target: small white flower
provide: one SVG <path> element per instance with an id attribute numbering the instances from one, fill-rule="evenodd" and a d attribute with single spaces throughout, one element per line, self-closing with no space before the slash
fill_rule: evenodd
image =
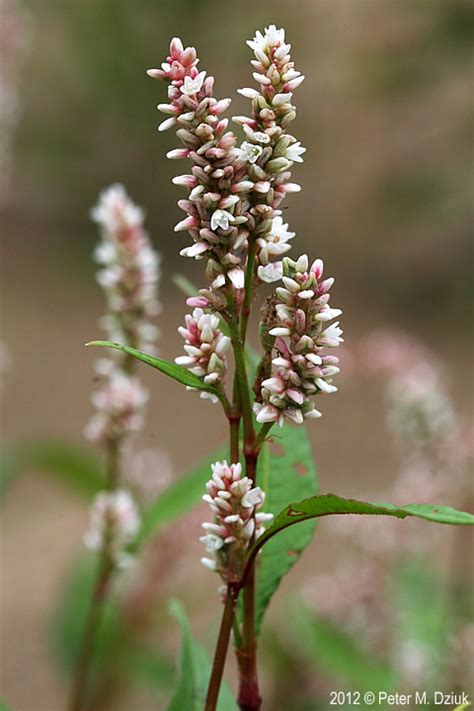
<path id="1" fill-rule="evenodd" d="M 300 141 L 297 141 L 289 146 L 286 150 L 284 156 L 289 160 L 295 162 L 303 162 L 301 155 L 306 152 L 306 148 L 301 145 Z"/>
<path id="2" fill-rule="evenodd" d="M 264 29 L 264 34 L 257 30 L 255 37 L 251 40 L 247 41 L 248 46 L 255 51 L 258 50 L 262 52 L 265 52 L 274 47 L 279 47 L 285 43 L 285 32 L 284 28 L 278 29 L 273 24 Z"/>
<path id="3" fill-rule="evenodd" d="M 296 234 L 289 231 L 287 223 L 283 223 L 281 216 L 276 216 L 272 222 L 272 226 L 269 232 L 262 237 L 258 239 L 257 243 L 260 249 L 259 256 L 260 262 L 264 265 L 268 263 L 270 256 L 279 256 L 286 253 L 291 248 L 289 242 Z"/>
<path id="4" fill-rule="evenodd" d="M 243 496 L 242 501 L 242 507 L 249 508 L 263 504 L 265 497 L 260 487 L 256 487 L 251 489 Z"/>
<path id="5" fill-rule="evenodd" d="M 211 553 L 216 551 L 223 547 L 224 543 L 223 539 L 216 535 L 212 534 L 208 534 L 208 535 L 200 537 L 200 541 L 204 543 L 207 552 Z"/>
<path id="6" fill-rule="evenodd" d="M 237 267 L 232 269 L 228 272 L 228 276 L 235 289 L 243 289 L 245 285 L 245 274 L 242 268 Z"/>
<path id="7" fill-rule="evenodd" d="M 282 261 L 279 262 L 271 263 L 264 266 L 260 265 L 257 270 L 258 278 L 262 281 L 268 283 L 272 283 L 281 280 L 282 276 Z"/>
<path id="8" fill-rule="evenodd" d="M 344 339 L 342 338 L 343 332 L 339 325 L 339 321 L 335 323 L 330 325 L 323 333 L 320 339 L 326 345 L 331 347 L 338 346 Z"/>
<path id="9" fill-rule="evenodd" d="M 203 85 L 206 74 L 205 70 L 202 72 L 198 73 L 194 79 L 189 76 L 185 76 L 183 85 L 181 88 L 182 93 L 188 96 L 192 96 L 198 93 L 201 89 Z"/>
<path id="10" fill-rule="evenodd" d="M 230 224 L 234 222 L 234 217 L 229 211 L 218 209 L 212 214 L 210 222 L 211 230 L 215 231 L 219 228 L 225 231 L 229 229 Z"/>
<path id="11" fill-rule="evenodd" d="M 249 88 L 245 87 L 247 88 L 238 89 L 237 92 L 243 96 L 247 98 L 252 99 L 256 98 L 259 96 L 259 92 L 253 88 Z"/>
<path id="12" fill-rule="evenodd" d="M 248 162 L 252 164 L 256 163 L 256 162 L 263 153 L 263 148 L 259 145 L 253 144 L 246 141 L 242 143 L 240 150 L 240 156 Z"/>

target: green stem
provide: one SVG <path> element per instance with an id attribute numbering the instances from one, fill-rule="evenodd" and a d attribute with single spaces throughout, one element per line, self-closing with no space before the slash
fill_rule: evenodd
<path id="1" fill-rule="evenodd" d="M 249 245 L 245 283 L 245 294 L 241 312 L 240 335 L 242 343 L 245 344 L 248 324 L 251 311 L 252 295 L 254 276 L 256 257 L 257 246 L 255 238 L 249 238 Z"/>
<path id="2" fill-rule="evenodd" d="M 99 556 L 99 566 L 92 594 L 89 608 L 83 629 L 79 653 L 76 665 L 69 706 L 70 711 L 82 711 L 86 695 L 88 679 L 94 655 L 97 632 L 101 620 L 103 607 L 107 597 L 114 570 L 114 565 L 110 553 L 110 536 L 106 533 Z M 108 490 L 112 491 L 116 489 L 118 481 L 118 462 L 120 442 L 115 438 L 108 441 L 107 456 L 107 468 L 106 477 Z"/>
<path id="3" fill-rule="evenodd" d="M 240 415 L 236 413 L 232 413 L 228 416 L 229 424 L 229 449 L 230 463 L 239 463 L 239 439 L 240 419 Z"/>
<path id="4" fill-rule="evenodd" d="M 232 318 L 229 322 L 230 335 L 234 353 L 236 373 L 238 381 L 244 426 L 244 437 L 247 444 L 253 443 L 255 433 L 254 433 L 252 409 L 250 394 L 247 378 L 244 349 L 239 333 L 238 325 Z"/>
<path id="5" fill-rule="evenodd" d="M 239 692 L 238 701 L 242 711 L 259 711 L 261 705 L 257 669 L 255 629 L 255 577 L 253 567 L 247 578 L 243 593 L 243 616 L 242 637 L 236 651 L 239 669 Z M 258 449 L 256 442 L 251 400 L 246 367 L 244 343 L 248 316 L 243 315 L 239 330 L 238 316 L 231 286 L 229 282 L 227 290 L 230 316 L 228 323 L 235 361 L 235 370 L 240 396 L 240 401 L 244 430 L 244 448 L 246 475 L 255 483 L 258 457 Z M 250 309 L 255 254 L 249 255 L 249 263 L 247 271 L 245 299 Z"/>
<path id="6" fill-rule="evenodd" d="M 263 424 L 259 431 L 257 432 L 256 441 L 255 439 L 256 448 L 259 452 L 261 446 L 264 442 L 268 434 L 274 423 L 272 422 L 268 422 Z"/>

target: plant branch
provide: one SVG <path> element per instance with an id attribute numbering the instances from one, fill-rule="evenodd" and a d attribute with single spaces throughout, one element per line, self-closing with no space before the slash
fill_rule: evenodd
<path id="1" fill-rule="evenodd" d="M 215 711 L 219 695 L 231 632 L 234 620 L 235 610 L 238 594 L 238 588 L 230 582 L 227 587 L 226 599 L 219 632 L 218 640 L 216 646 L 211 674 L 205 702 L 205 711 Z"/>
<path id="2" fill-rule="evenodd" d="M 259 431 L 257 432 L 255 444 L 256 444 L 256 449 L 259 451 L 267 436 L 274 423 L 272 422 L 268 422 L 263 424 Z"/>

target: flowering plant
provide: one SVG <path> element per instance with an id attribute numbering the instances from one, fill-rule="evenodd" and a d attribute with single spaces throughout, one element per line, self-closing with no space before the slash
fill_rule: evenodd
<path id="1" fill-rule="evenodd" d="M 244 711 L 258 711 L 262 704 L 257 665 L 258 636 L 264 612 L 280 581 L 313 536 L 315 518 L 336 514 L 359 514 L 402 518 L 415 517 L 448 524 L 473 523 L 473 516 L 450 508 L 422 503 L 395 506 L 317 494 L 311 454 L 302 426 L 304 421 L 320 417 L 320 396 L 337 391 L 332 379 L 339 373 L 339 359 L 333 353 L 343 340 L 338 318 L 342 311 L 329 305 L 334 279 L 326 277 L 322 260 L 288 256 L 295 235 L 283 221 L 281 206 L 287 196 L 301 189 L 291 178 L 291 170 L 306 151 L 289 129 L 296 116 L 293 93 L 304 80 L 292 61 L 284 30 L 271 25 L 249 42 L 256 86 L 239 92 L 251 101 L 250 116 L 232 117 L 244 135 L 237 137 L 224 116 L 231 100 L 214 98 L 214 78 L 198 68 L 197 52 L 174 37 L 165 63 L 147 74 L 166 83 L 168 100 L 157 107 L 168 116 L 158 130 L 175 129 L 182 146 L 167 153 L 171 160 L 187 160 L 191 169 L 172 181 L 190 192 L 177 203 L 186 216 L 174 228 L 189 235 L 190 243 L 180 250 L 183 256 L 205 262 L 205 285 L 186 300 L 192 310 L 179 330 L 184 339 L 184 352 L 174 363 L 155 356 L 148 346 L 156 333 L 147 321 L 158 307 L 153 293 L 158 262 L 144 241 L 140 211 L 124 201 L 124 194 L 117 187 L 103 197 L 93 216 L 104 229 L 104 242 L 96 255 L 104 267 L 98 277 L 107 294 L 110 313 L 104 323 L 110 339 L 89 344 L 113 348 L 117 359 L 99 367 L 108 382 L 93 399 L 99 411 L 88 431 L 110 454 L 109 494 L 101 494 L 93 509 L 87 542 L 103 553 L 106 581 L 144 538 L 131 498 L 118 488 L 118 465 L 123 437 L 136 429 L 146 396 L 132 371 L 134 361 L 143 361 L 219 406 L 228 422 L 229 440 L 227 460 L 216 457 L 203 499 L 210 506 L 211 520 L 203 524 L 204 565 L 220 576 L 219 594 L 223 604 L 222 621 L 205 690 L 192 672 L 192 663 L 183 659 L 183 676 L 169 708 L 217 708 L 228 648 L 232 632 L 239 672 L 238 706 Z M 87 643 L 81 656 L 71 710 L 81 711 L 90 647 Z M 270 288 L 260 312 L 258 331 L 261 348 L 258 354 L 248 345 L 250 318 L 264 290 Z M 283 452 L 275 453 L 276 432 L 280 430 Z M 100 577 L 98 587 L 102 595 L 107 586 Z"/>

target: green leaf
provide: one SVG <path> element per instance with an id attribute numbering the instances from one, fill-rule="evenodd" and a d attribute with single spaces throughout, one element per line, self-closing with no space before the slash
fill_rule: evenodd
<path id="1" fill-rule="evenodd" d="M 385 662 L 379 659 L 362 646 L 355 635 L 351 635 L 333 623 L 317 615 L 312 614 L 307 608 L 301 605 L 293 605 L 291 616 L 291 627 L 294 634 L 294 644 L 305 652 L 318 669 L 334 681 L 346 685 L 355 690 L 362 691 L 369 690 L 374 692 L 381 691 L 391 691 L 396 683 L 396 677 L 393 669 Z"/>
<path id="2" fill-rule="evenodd" d="M 213 386 L 207 385 L 197 376 L 189 371 L 188 369 L 169 361 L 145 353 L 136 349 L 119 344 L 114 342 L 97 340 L 87 343 L 86 346 L 90 346 L 109 347 L 127 354 L 167 375 L 171 378 L 189 387 L 208 392 L 222 400 L 222 394 L 218 389 Z"/>
<path id="3" fill-rule="evenodd" d="M 4 701 L 0 699 L 0 711 L 11 711 L 11 707 L 7 705 Z"/>
<path id="4" fill-rule="evenodd" d="M 297 523 L 328 515 L 343 514 L 372 515 L 385 515 L 399 518 L 416 517 L 443 524 L 462 525 L 474 525 L 474 515 L 467 512 L 463 512 L 450 507 L 426 504 L 410 504 L 398 507 L 391 504 L 365 502 L 353 499 L 346 499 L 333 494 L 326 494 L 312 497 L 286 506 L 278 515 L 272 524 L 258 540 L 254 545 L 249 556 L 249 561 L 254 558 L 259 549 L 270 539 L 281 531 Z"/>
<path id="5" fill-rule="evenodd" d="M 188 278 L 181 274 L 178 273 L 173 275 L 172 280 L 175 285 L 188 297 L 196 296 L 200 293 L 198 289 Z"/>
<path id="6" fill-rule="evenodd" d="M 124 623 L 120 599 L 118 594 L 121 588 L 117 573 L 102 608 L 99 625 L 95 632 L 94 653 L 89 691 L 93 690 L 108 671 L 113 670 L 114 673 L 153 688 L 167 691 L 172 687 L 173 669 L 171 664 L 160 649 L 156 649 L 136 637 L 132 632 L 130 626 Z M 69 675 L 73 672 L 82 639 L 84 623 L 90 604 L 92 591 L 96 581 L 98 558 L 92 555 L 75 562 L 67 576 L 60 599 L 55 608 L 50 625 L 50 639 L 54 654 L 62 671 Z"/>
<path id="7" fill-rule="evenodd" d="M 258 482 L 266 494 L 265 511 L 277 515 L 287 503 L 298 496 L 315 494 L 317 490 L 316 476 L 310 444 L 305 428 L 285 427 L 281 436 L 275 437 L 275 443 L 264 446 L 259 459 Z M 304 525 L 287 530 L 280 536 L 274 538 L 265 548 L 258 562 L 256 600 L 256 627 L 258 632 L 266 609 L 283 576 L 292 568 L 313 537 L 316 521 L 307 521 Z"/>
<path id="8" fill-rule="evenodd" d="M 204 705 L 207 688 L 211 670 L 211 664 L 205 650 L 193 640 L 187 619 L 182 606 L 175 600 L 170 603 L 170 610 L 180 625 L 182 632 L 182 644 L 177 682 L 175 690 L 166 711 L 201 711 Z M 221 689 L 217 706 L 217 711 L 236 711 L 236 705 L 232 695 L 226 684 L 222 683 Z"/>
<path id="9" fill-rule="evenodd" d="M 150 537 L 158 532 L 164 525 L 189 511 L 200 499 L 205 492 L 205 484 L 210 475 L 211 464 L 224 458 L 224 449 L 219 449 L 203 461 L 194 469 L 166 489 L 142 515 L 142 526 L 134 545 L 139 546 Z"/>
<path id="10" fill-rule="evenodd" d="M 90 498 L 103 488 L 103 472 L 99 457 L 92 450 L 65 442 L 52 440 L 24 443 L 5 452 L 2 456 L 2 481 L 7 483 L 14 474 L 18 474 L 27 469 L 32 469 L 52 476 L 57 480 L 78 492 Z"/>
<path id="11" fill-rule="evenodd" d="M 453 710 L 455 711 L 465 711 L 469 708 L 471 707 L 471 702 L 467 702 L 456 707 L 457 708 Z"/>
<path id="12" fill-rule="evenodd" d="M 0 495 L 3 495 L 13 480 L 20 472 L 20 464 L 17 452 L 11 448 L 2 448 L 0 451 Z"/>

